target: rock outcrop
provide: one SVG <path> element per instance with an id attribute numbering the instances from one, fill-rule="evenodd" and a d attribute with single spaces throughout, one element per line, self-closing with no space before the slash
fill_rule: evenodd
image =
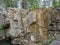
<path id="1" fill-rule="evenodd" d="M 55 17 L 55 18 L 54 18 L 53 22 L 55 19 L 56 18 L 57 19 L 57 20 L 60 18 L 57 18 L 56 17 L 58 17 L 60 16 L 57 16 L 58 14 L 58 13 L 55 15 L 54 13 L 56 13 L 56 12 L 52 12 L 52 9 L 50 8 L 43 8 L 30 11 L 22 9 L 12 8 L 11 8 L 7 10 L 5 14 L 6 15 L 5 22 L 6 23 L 10 23 L 10 28 L 7 29 L 6 35 L 7 37 L 11 37 L 12 41 L 10 41 L 14 44 L 21 44 L 23 42 L 27 44 L 30 42 L 37 43 L 38 42 L 42 42 L 43 45 L 46 43 L 47 43 L 48 35 L 48 31 L 51 29 L 49 25 L 51 24 L 52 20 L 51 16 L 53 16 Z M 53 28 L 55 29 L 54 26 Z M 54 10 L 53 9 L 53 11 L 54 11 Z M 52 15 L 52 14 L 53 14 L 54 15 Z"/>
<path id="2" fill-rule="evenodd" d="M 45 16 L 47 16 L 46 12 L 47 10 L 47 13 L 50 13 L 48 11 L 51 11 L 47 9 L 42 8 L 44 9 L 38 9 L 30 11 L 30 12 L 26 10 L 17 9 L 15 8 L 10 8 L 12 9 L 8 9 L 6 12 L 5 24 L 6 23 L 10 23 L 10 28 L 7 30 L 6 35 L 7 37 L 11 37 L 13 39 L 12 44 L 13 42 L 14 44 L 15 40 L 18 40 L 13 38 L 18 38 L 18 39 L 23 38 L 21 41 L 26 40 L 34 42 L 40 42 L 40 38 L 42 42 L 44 42 L 47 40 L 47 35 L 48 37 L 47 33 L 47 29 L 48 25 L 46 19 L 47 21 L 47 17 Z M 44 14 L 45 14 L 45 15 L 44 16 Z M 43 40 L 44 40 L 45 41 L 43 41 Z"/>

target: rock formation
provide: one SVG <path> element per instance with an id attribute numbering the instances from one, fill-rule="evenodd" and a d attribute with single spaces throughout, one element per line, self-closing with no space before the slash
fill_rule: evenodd
<path id="1" fill-rule="evenodd" d="M 47 43 L 47 40 L 49 35 L 48 35 L 48 31 L 51 29 L 51 26 L 48 26 L 52 24 L 52 21 L 54 21 L 56 19 L 56 20 L 59 20 L 59 16 L 57 16 L 58 15 L 58 13 L 54 12 L 54 10 L 52 10 L 51 8 L 41 8 L 41 9 L 36 9 L 36 10 L 28 11 L 28 10 L 24 10 L 24 9 L 11 8 L 7 10 L 5 14 L 6 15 L 6 18 L 5 18 L 5 23 L 10 23 L 10 28 L 7 29 L 6 28 L 7 32 L 6 32 L 6 36 L 9 37 L 12 39 L 12 42 L 14 44 L 18 43 L 18 44 L 21 44 L 22 43 L 22 40 L 24 42 L 27 43 L 31 41 L 31 42 L 37 43 L 37 42 L 42 42 L 42 45 L 44 45 L 45 43 Z M 53 20 L 52 19 L 51 16 L 55 17 L 55 18 L 53 18 Z M 55 27 L 52 28 L 55 29 Z M 56 17 L 58 17 L 56 18 Z M 52 11 L 53 11 L 53 12 Z M 55 13 L 56 13 L 56 14 Z"/>

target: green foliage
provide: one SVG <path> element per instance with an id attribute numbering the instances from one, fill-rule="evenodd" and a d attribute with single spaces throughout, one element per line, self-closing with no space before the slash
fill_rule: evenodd
<path id="1" fill-rule="evenodd" d="M 23 5 L 22 5 L 24 9 L 27 9 L 27 7 L 30 9 L 35 9 L 39 8 L 39 0 L 23 0 L 22 3 L 23 1 Z M 29 4 L 28 6 L 27 3 L 28 1 L 31 6 L 29 8 Z"/>
<path id="2" fill-rule="evenodd" d="M 20 0 L 2 0 L 2 1 L 6 6 L 7 7 L 17 7 L 18 1 Z"/>
<path id="3" fill-rule="evenodd" d="M 39 2 L 38 4 L 39 1 L 38 0 L 34 0 L 33 5 L 32 3 L 31 9 L 35 9 L 39 8 Z"/>
<path id="4" fill-rule="evenodd" d="M 60 7 L 60 0 L 57 2 L 57 0 L 54 0 L 53 3 L 53 7 Z"/>
<path id="5" fill-rule="evenodd" d="M 33 5 L 33 7 L 32 5 L 30 9 L 33 10 L 39 8 L 39 5 Z"/>

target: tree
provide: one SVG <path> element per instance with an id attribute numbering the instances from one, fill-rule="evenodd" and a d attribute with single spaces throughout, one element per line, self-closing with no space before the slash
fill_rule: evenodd
<path id="1" fill-rule="evenodd" d="M 7 7 L 17 7 L 18 1 L 20 0 L 2 0 L 2 1 L 6 6 Z"/>
<path id="2" fill-rule="evenodd" d="M 60 0 L 53 0 L 53 7 L 60 7 Z"/>
<path id="3" fill-rule="evenodd" d="M 27 8 L 32 9 L 40 8 L 39 7 L 39 0 L 22 0 L 22 8 L 27 9 Z"/>

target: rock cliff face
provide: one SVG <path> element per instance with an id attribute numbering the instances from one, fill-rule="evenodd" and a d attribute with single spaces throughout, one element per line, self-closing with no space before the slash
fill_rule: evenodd
<path id="1" fill-rule="evenodd" d="M 47 35 L 47 27 L 48 27 L 48 25 L 46 20 L 47 20 L 47 14 L 46 14 L 46 10 L 49 13 L 48 11 L 51 11 L 43 8 L 43 9 L 36 9 L 36 10 L 33 10 L 29 12 L 29 11 L 26 10 L 21 10 L 21 9 L 14 9 L 14 8 L 8 9 L 6 13 L 5 23 L 10 23 L 10 28 L 8 29 L 6 34 L 7 34 L 7 37 L 11 37 L 13 39 L 14 42 L 17 40 L 17 37 L 19 39 L 19 38 L 22 38 L 22 41 L 23 39 L 28 41 L 29 40 L 34 42 L 39 42 L 40 40 L 41 39 L 42 42 L 44 40 L 44 43 L 47 40 L 47 37 L 48 35 Z M 25 38 L 25 39 L 24 38 Z M 19 41 L 18 41 L 19 42 Z"/>
<path id="2" fill-rule="evenodd" d="M 10 27 L 11 28 L 7 29 L 6 35 L 7 37 L 11 37 L 13 39 L 12 43 L 14 43 L 15 42 L 16 44 L 16 39 L 19 43 L 21 40 L 23 41 L 24 40 L 28 41 L 39 42 L 41 39 L 42 43 L 44 39 L 46 42 L 47 38 L 47 25 L 48 27 L 47 21 L 46 21 L 48 17 L 46 13 L 46 11 L 49 13 L 48 11 L 51 11 L 46 9 L 42 8 L 44 9 L 39 9 L 33 10 L 29 12 L 28 10 L 24 10 L 22 9 L 23 10 L 19 9 L 10 8 L 12 9 L 8 9 L 6 12 L 5 24 L 6 23 L 10 23 Z M 19 38 L 20 40 L 20 41 L 18 40 Z"/>
<path id="3" fill-rule="evenodd" d="M 48 28 L 50 30 L 51 29 L 49 25 L 51 24 L 52 20 L 51 16 L 56 17 L 52 19 L 54 19 L 53 22 L 56 18 L 58 21 L 59 17 L 58 19 L 59 16 L 57 16 L 58 14 L 59 13 L 55 14 L 56 12 L 55 13 L 53 9 L 53 13 L 51 8 L 43 8 L 30 11 L 22 9 L 12 8 L 11 8 L 7 10 L 5 14 L 6 15 L 5 22 L 6 23 L 10 23 L 10 27 L 11 28 L 7 29 L 6 36 L 11 38 L 12 39 L 12 43 L 15 44 L 21 44 L 22 42 L 27 44 L 29 42 L 41 42 L 45 44 L 46 42 L 47 44 L 48 34 Z M 52 14 L 53 14 L 53 15 L 52 16 Z M 55 29 L 55 28 L 54 27 L 54 29 Z"/>

